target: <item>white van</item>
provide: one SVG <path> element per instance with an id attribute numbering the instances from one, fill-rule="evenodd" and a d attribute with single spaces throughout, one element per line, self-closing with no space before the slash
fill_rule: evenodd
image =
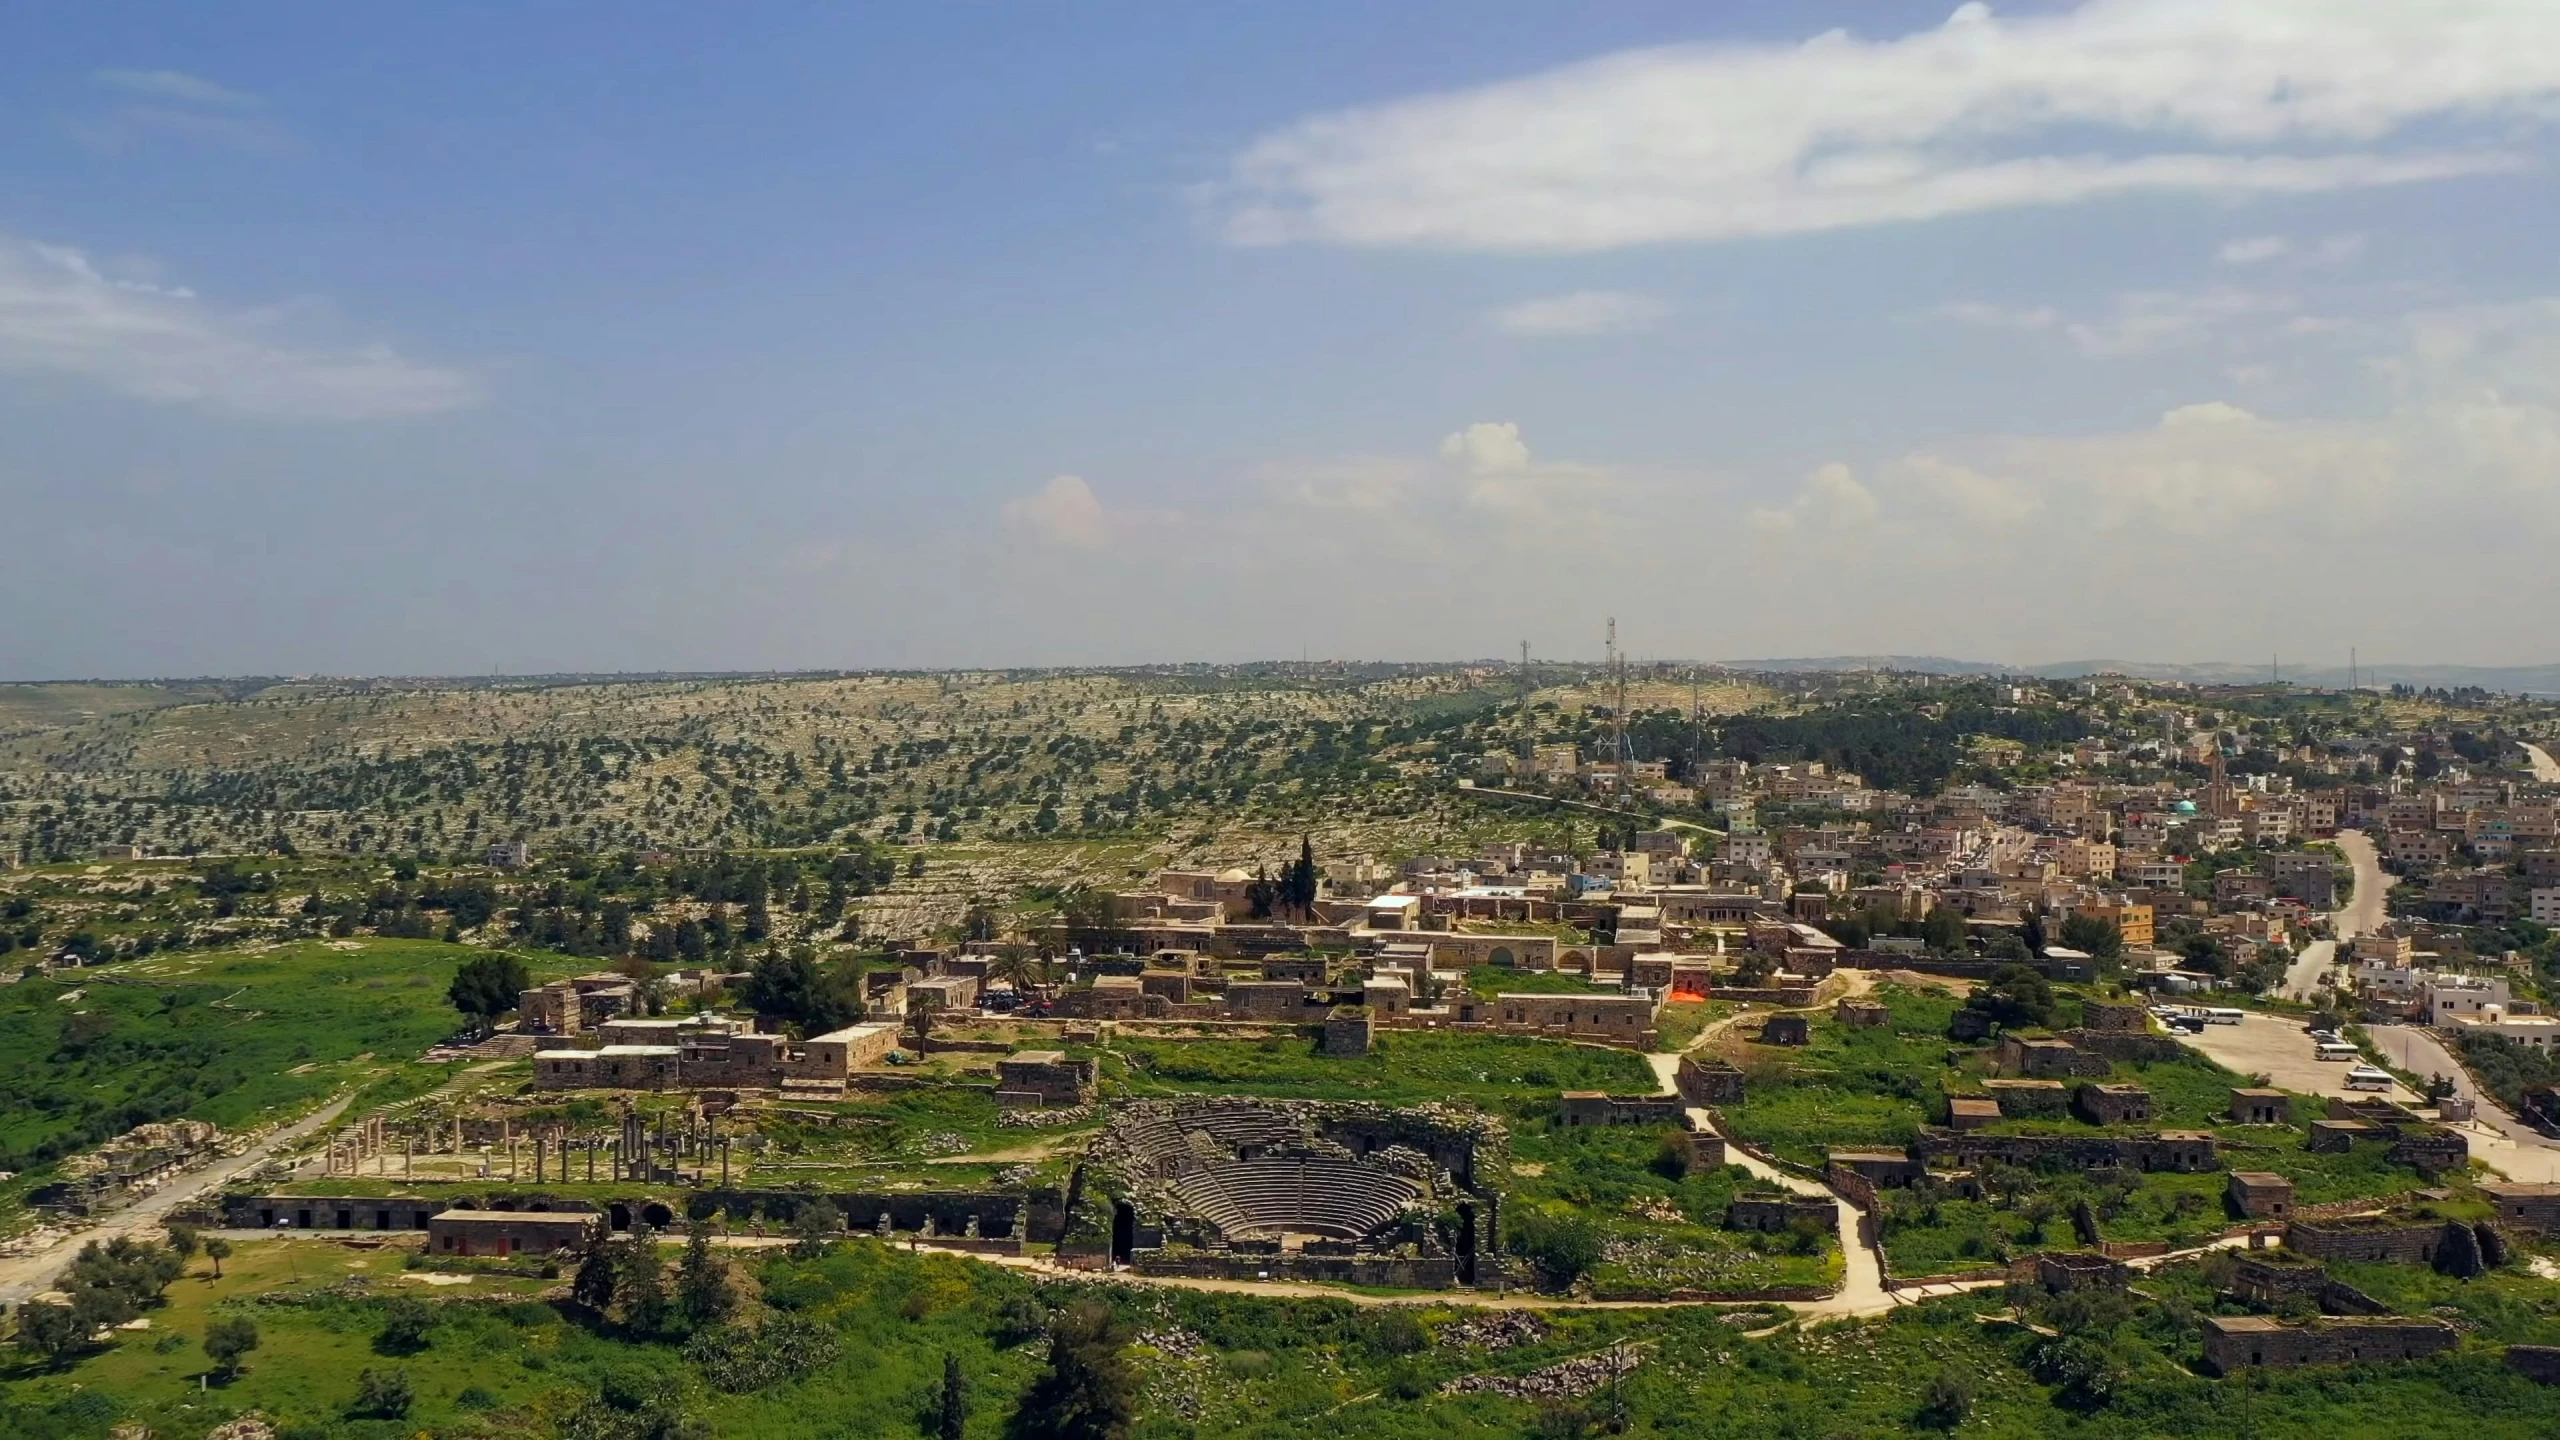
<path id="1" fill-rule="evenodd" d="M 2245 1011 L 2234 1008 L 2210 1008 L 2205 1011 L 2205 1017 L 2209 1023 L 2217 1024 L 2238 1025 L 2242 1023 Z"/>
<path id="2" fill-rule="evenodd" d="M 2362 1090 L 2389 1090 L 2394 1083 L 2392 1078 L 2386 1071 L 2367 1065 L 2358 1065 L 2349 1072 L 2344 1083 L 2346 1088 Z"/>
<path id="3" fill-rule="evenodd" d="M 2318 1042 L 2315 1046 L 2315 1058 L 2320 1061 L 2357 1061 L 2360 1057 L 2360 1053 L 2356 1046 L 2342 1041 L 2329 1040 Z"/>

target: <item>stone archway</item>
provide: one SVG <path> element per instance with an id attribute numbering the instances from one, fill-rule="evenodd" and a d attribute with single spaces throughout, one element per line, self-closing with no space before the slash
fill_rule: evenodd
<path id="1" fill-rule="evenodd" d="M 1492 949 L 1488 957 L 1489 964 L 1499 968 L 1515 968 L 1518 961 L 1513 951 L 1508 946 L 1497 946 Z"/>

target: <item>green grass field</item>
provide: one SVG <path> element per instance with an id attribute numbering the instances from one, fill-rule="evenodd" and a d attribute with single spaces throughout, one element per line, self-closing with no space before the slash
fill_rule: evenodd
<path id="1" fill-rule="evenodd" d="M 1259 1041 L 1121 1039 L 1114 1048 L 1126 1092 L 1141 1095 L 1195 1093 L 1370 1101 L 1406 1105 L 1438 1100 L 1474 1104 L 1503 1114 L 1525 1105 L 1535 1113 L 1552 1112 L 1556 1091 L 1583 1088 L 1649 1095 L 1658 1087 L 1645 1060 L 1631 1052 L 1527 1037 L 1423 1032 L 1381 1032 L 1367 1056 L 1338 1058 L 1320 1055 L 1313 1041 L 1294 1035 Z"/>
<path id="2" fill-rule="evenodd" d="M 432 941 L 369 940 L 296 943 L 261 951 L 179 952 L 0 988 L 0 1169 L 28 1170 L 145 1122 L 188 1116 L 235 1128 L 278 1116 L 352 1084 L 387 1081 L 395 1092 L 405 1083 L 393 1071 L 457 1028 L 458 1017 L 445 1000 L 446 985 L 462 960 L 481 952 Z M 442 1077 L 430 1070 L 405 1082 L 411 1090 Z"/>
<path id="3" fill-rule="evenodd" d="M 1019 1307 L 1102 1298 L 1135 1336 L 1136 1440 L 1323 1435 L 1353 1440 L 1514 1440 L 1523 1435 L 1597 1434 L 1621 1407 L 1629 1434 L 1696 1437 L 1848 1437 L 1916 1433 L 1931 1382 L 1954 1376 L 1968 1410 L 1956 1434 L 2006 1440 L 2252 1435 L 2277 1440 L 2481 1440 L 2549 1434 L 2548 1393 L 2502 1365 L 2499 1344 L 2559 1336 L 2546 1283 L 2513 1268 L 2465 1285 L 2416 1271 L 2352 1278 L 2377 1291 L 2396 1284 L 2411 1304 L 2452 1304 L 2476 1333 L 2458 1353 L 2423 1362 L 2270 1373 L 2244 1385 L 2196 1375 L 2197 1314 L 2209 1308 L 2212 1285 L 2199 1265 L 2171 1267 L 2145 1282 L 2173 1303 L 2065 1321 L 2105 1358 L 2107 1385 L 2093 1397 L 2063 1390 L 2033 1330 L 1976 1320 L 2006 1303 L 1997 1294 L 1912 1304 L 1885 1318 L 1745 1336 L 1731 1312 L 1707 1308 L 1549 1311 L 1512 1347 L 1486 1350 L 1465 1341 L 1484 1312 L 1427 1302 L 1393 1312 L 1348 1303 L 1100 1285 L 1049 1286 L 987 1264 L 852 1241 L 813 1262 L 738 1256 L 763 1305 L 809 1318 L 836 1336 L 837 1357 L 804 1376 L 738 1395 L 714 1391 L 674 1337 L 635 1341 L 531 1293 L 541 1281 L 477 1279 L 438 1287 L 403 1278 L 400 1254 L 304 1240 L 245 1244 L 217 1284 L 200 1261 L 141 1330 L 60 1370 L 0 1361 L 0 1435 L 15 1440 L 101 1440 L 118 1424 L 189 1440 L 245 1409 L 263 1410 L 286 1436 L 331 1440 L 554 1436 L 599 1395 L 662 1393 L 689 1432 L 722 1440 L 907 1440 L 934 1433 L 932 1407 L 946 1354 L 965 1377 L 968 1440 L 996 1440 L 1044 1359 L 1038 1339 L 1008 1323 Z M 1522 1377 L 1623 1344 L 1636 1369 L 1624 1382 L 1563 1406 L 1444 1389 L 1463 1376 Z M 200 1336 L 216 1312 L 252 1317 L 262 1341 L 237 1380 L 208 1387 Z M 436 1313 L 421 1351 L 389 1356 L 375 1348 L 392 1294 L 425 1296 Z M 361 1369 L 405 1370 L 417 1399 L 399 1421 L 350 1415 Z"/>

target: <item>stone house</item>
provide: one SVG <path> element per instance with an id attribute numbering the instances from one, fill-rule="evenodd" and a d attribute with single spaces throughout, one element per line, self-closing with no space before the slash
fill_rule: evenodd
<path id="1" fill-rule="evenodd" d="M 1786 1231 L 1797 1220 L 1811 1221 L 1827 1231 L 1836 1230 L 1838 1223 L 1838 1201 L 1832 1197 L 1774 1193 L 1737 1194 L 1729 1205 L 1725 1223 L 1726 1229 L 1774 1233 Z"/>
<path id="2" fill-rule="evenodd" d="M 1368 1054 L 1373 1044 L 1375 1022 L 1372 1011 L 1365 1007 L 1346 1006 L 1335 1009 L 1322 1023 L 1321 1050 L 1324 1055 L 1341 1058 L 1352 1058 Z"/>
<path id="3" fill-rule="evenodd" d="M 1810 1043 L 1809 1023 L 1803 1015 L 1772 1015 L 1764 1021 L 1759 1037 L 1760 1043 L 1773 1045 L 1802 1046 Z"/>
<path id="4" fill-rule="evenodd" d="M 2000 1102 L 1992 1098 L 1957 1096 L 1949 1099 L 1949 1126 L 1959 1132 L 1979 1130 L 2004 1118 Z"/>
<path id="5" fill-rule="evenodd" d="M 1726 1062 L 1685 1054 L 1680 1060 L 1675 1073 L 1675 1085 L 1682 1097 L 1693 1104 L 1707 1106 L 1739 1103 L 1744 1099 L 1746 1087 L 1743 1072 Z"/>
<path id="6" fill-rule="evenodd" d="M 428 1222 L 428 1251 L 437 1255 L 505 1257 L 520 1254 L 549 1255 L 559 1251 L 581 1252 L 601 1236 L 604 1218 L 595 1212 L 546 1212 L 450 1209 L 432 1216 Z"/>
<path id="7" fill-rule="evenodd" d="M 2010 1118 L 2058 1117 L 2066 1111 L 2069 1096 L 2067 1087 L 2059 1081 L 2046 1079 L 1992 1078 L 1983 1081 L 1983 1089 L 1998 1106 L 2001 1116 Z"/>
<path id="8" fill-rule="evenodd" d="M 1925 1170 L 1922 1162 L 1901 1151 L 1879 1150 L 1834 1150 L 1827 1153 L 1827 1166 L 1848 1171 L 1879 1187 L 1908 1186 Z"/>
<path id="9" fill-rule="evenodd" d="M 1307 993 L 1304 983 L 1296 980 L 1231 981 L 1227 986 L 1225 1005 L 1229 1015 L 1241 1018 L 1295 1018 L 1304 1007 Z"/>
<path id="10" fill-rule="evenodd" d="M 2280 1175 L 2268 1172 L 2233 1171 L 2227 1179 L 2227 1196 L 2232 1206 L 2241 1216 L 2249 1218 L 2282 1218 L 2290 1215 L 2294 1207 L 2294 1186 L 2292 1181 Z"/>
<path id="11" fill-rule="evenodd" d="M 1567 1127 L 1629 1125 L 1687 1125 L 1685 1112 L 1679 1096 L 1613 1096 L 1604 1092 L 1579 1090 L 1561 1092 L 1557 1113 L 1558 1123 Z"/>
<path id="12" fill-rule="evenodd" d="M 2250 1087 L 2231 1090 L 2230 1114 L 2236 1124 L 2286 1124 L 2290 1122 L 2290 1102 L 2287 1093 L 2281 1089 Z"/>
<path id="13" fill-rule="evenodd" d="M 2013 1075 L 2037 1078 L 2104 1078 L 2112 1072 L 2111 1063 L 2103 1056 L 2087 1053 L 2060 1039 L 2012 1036 L 2002 1037 L 1995 1059 L 2001 1069 Z"/>
<path id="14" fill-rule="evenodd" d="M 2453 1350 L 2459 1341 L 2457 1332 L 2439 1320 L 2395 1317 L 2324 1318 L 2304 1325 L 2286 1325 L 2271 1316 L 2217 1316 L 2205 1318 L 2204 1365 L 2215 1374 L 2228 1375 L 2247 1368 L 2287 1369 L 2310 1365 L 2420 1359 Z"/>
<path id="15" fill-rule="evenodd" d="M 2147 1123 L 2151 1116 L 2152 1098 L 2149 1091 L 2139 1086 L 2127 1084 L 2089 1083 L 2078 1086 L 2074 1093 L 2073 1106 L 2079 1117 L 2093 1124 L 2107 1125 Z"/>
<path id="16" fill-rule="evenodd" d="M 2491 1182 L 2478 1187 L 2495 1203 L 2499 1221 L 2548 1234 L 2560 1233 L 2560 1184 Z"/>
<path id="17" fill-rule="evenodd" d="M 2093 1031 L 2128 1033 L 2149 1033 L 2150 1017 L 2144 1006 L 2133 1002 L 2110 1002 L 2091 999 L 2083 1002 L 2083 1021 L 2085 1028 Z"/>
<path id="18" fill-rule="evenodd" d="M 995 1100 L 1001 1108 L 1063 1108 L 1089 1103 L 1094 1099 L 1098 1073 L 1097 1063 L 1091 1058 L 1070 1058 L 1060 1050 L 1019 1051 L 998 1061 Z"/>

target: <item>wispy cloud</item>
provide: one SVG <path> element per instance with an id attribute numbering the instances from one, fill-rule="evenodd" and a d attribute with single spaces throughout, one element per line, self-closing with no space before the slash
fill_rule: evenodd
<path id="1" fill-rule="evenodd" d="M 171 70 L 107 69 L 96 72 L 95 78 L 102 83 L 128 92 L 167 101 L 232 109 L 254 108 L 261 103 L 257 96 L 226 87 L 206 79 Z"/>
<path id="2" fill-rule="evenodd" d="M 1687 45 L 1624 52 L 1513 81 L 1305 119 L 1251 143 L 1216 192 L 1231 240 L 1539 252 L 1790 234 L 2153 191 L 2248 196 L 2385 185 L 2520 168 L 2560 94 L 2560 7 L 2499 0 L 2441 0 L 2423 5 L 2331 0 L 2091 0 L 2065 13 L 2004 20 L 1979 3 L 1962 4 L 1942 27 L 1880 42 L 1831 31 L 1799 46 Z"/>
<path id="3" fill-rule="evenodd" d="M 2236 239 L 2222 246 L 2218 255 L 2223 263 L 2235 265 L 2251 265 L 2274 259 L 2287 254 L 2292 247 L 2285 237 L 2269 235 Z"/>
<path id="4" fill-rule="evenodd" d="M 1668 307 L 1656 297 L 1622 291 L 1584 290 L 1526 301 L 1499 309 L 1490 317 L 1496 328 L 1510 334 L 1536 338 L 1571 337 L 1640 331 L 1652 328 L 1667 312 Z"/>
<path id="5" fill-rule="evenodd" d="M 273 153 L 292 149 L 293 136 L 266 112 L 262 98 L 200 77 L 172 70 L 110 69 L 94 72 L 93 79 L 125 98 L 99 112 L 64 119 L 63 124 L 72 137 L 96 150 L 115 153 L 155 139 L 172 139 L 188 144 L 240 151 Z"/>
<path id="6" fill-rule="evenodd" d="M 482 394 L 477 381 L 465 372 L 408 361 L 386 346 L 332 347 L 298 338 L 277 313 L 216 308 L 187 288 L 115 278 L 77 249 L 0 237 L 0 373 L 69 375 L 139 398 L 282 419 L 354 421 L 435 413 L 475 404 Z"/>
<path id="7" fill-rule="evenodd" d="M 1072 549 L 1095 549 L 1103 545 L 1109 536 L 1109 518 L 1099 498 L 1082 477 L 1066 473 L 1054 477 L 1036 491 L 1004 503 L 1000 514 L 1007 527 L 1029 534 L 1046 543 Z"/>
<path id="8" fill-rule="evenodd" d="M 2012 307 L 1977 301 L 1954 301 L 1935 306 L 1929 313 L 1937 318 L 1980 328 L 2026 330 L 2050 329 L 2060 321 L 2060 314 L 2050 307 Z"/>

